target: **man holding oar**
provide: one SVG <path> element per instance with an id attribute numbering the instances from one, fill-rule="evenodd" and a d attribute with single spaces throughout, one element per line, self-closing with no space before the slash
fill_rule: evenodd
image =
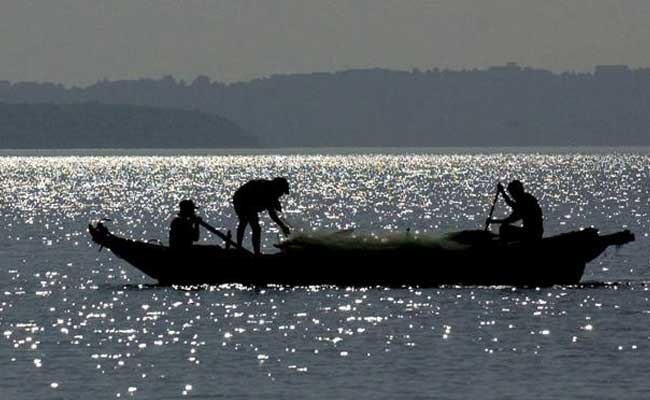
<path id="1" fill-rule="evenodd" d="M 186 199 L 181 201 L 179 204 L 179 213 L 173 220 L 170 227 L 169 240 L 170 247 L 176 249 L 181 249 L 191 247 L 193 243 L 199 240 L 199 225 L 202 219 L 194 213 L 197 208 L 194 202 L 191 200 Z"/>
<path id="2" fill-rule="evenodd" d="M 508 195 L 500 182 L 497 186 L 498 194 L 501 194 L 508 205 L 513 210 L 510 216 L 503 219 L 492 219 L 492 212 L 486 222 L 486 226 L 492 223 L 497 223 L 501 224 L 499 231 L 500 238 L 506 241 L 537 240 L 542 238 L 543 234 L 543 218 L 542 211 L 536 198 L 530 194 L 524 191 L 523 184 L 517 180 L 513 180 L 507 187 Z M 516 226 L 510 224 L 522 220 L 522 227 Z"/>
<path id="3" fill-rule="evenodd" d="M 271 180 L 258 179 L 249 181 L 238 189 L 233 196 L 233 202 L 236 213 L 239 219 L 237 230 L 237 245 L 241 246 L 247 225 L 250 225 L 252 230 L 252 241 L 255 254 L 260 254 L 261 240 L 261 230 L 258 213 L 266 210 L 271 218 L 282 230 L 285 235 L 290 234 L 290 229 L 288 225 L 279 218 L 277 212 L 281 212 L 282 208 L 279 199 L 283 195 L 289 193 L 289 185 L 287 179 L 282 177 L 278 177 Z"/>
<path id="4" fill-rule="evenodd" d="M 202 226 L 209 231 L 225 241 L 227 250 L 231 246 L 238 250 L 248 253 L 250 252 L 232 241 L 229 230 L 227 235 L 218 230 L 203 220 L 200 216 L 196 215 L 195 210 L 198 208 L 192 200 L 187 199 L 180 201 L 179 206 L 180 211 L 171 224 L 169 238 L 170 247 L 174 249 L 186 249 L 192 246 L 194 242 L 199 241 L 199 226 Z"/>

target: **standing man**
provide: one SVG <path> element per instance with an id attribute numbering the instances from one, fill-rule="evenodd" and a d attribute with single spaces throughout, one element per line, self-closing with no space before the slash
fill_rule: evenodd
<path id="1" fill-rule="evenodd" d="M 182 249 L 191 247 L 193 243 L 199 240 L 199 225 L 201 218 L 195 214 L 196 206 L 192 200 L 182 200 L 179 204 L 179 213 L 173 220 L 170 227 L 169 240 L 170 247 L 176 249 Z"/>
<path id="2" fill-rule="evenodd" d="M 252 241 L 255 254 L 260 254 L 261 232 L 258 213 L 267 210 L 271 219 L 280 227 L 285 235 L 290 234 L 290 227 L 278 217 L 277 212 L 281 212 L 282 208 L 279 199 L 283 194 L 289 194 L 289 187 L 287 179 L 282 177 L 278 177 L 271 180 L 267 180 L 261 179 L 249 181 L 238 189 L 233 196 L 233 202 L 236 213 L 239 219 L 237 230 L 237 244 L 241 246 L 247 224 L 250 225 L 252 230 Z"/>
<path id="3" fill-rule="evenodd" d="M 503 219 L 488 219 L 486 223 L 500 223 L 499 235 L 504 240 L 508 241 L 531 240 L 537 240 L 542 238 L 543 234 L 543 218 L 542 211 L 536 198 L 530 194 L 525 192 L 522 182 L 514 179 L 507 187 L 508 195 L 500 182 L 497 186 L 497 190 L 503 195 L 505 201 L 513 210 L 510 216 Z M 522 227 L 516 226 L 510 224 L 522 220 Z"/>

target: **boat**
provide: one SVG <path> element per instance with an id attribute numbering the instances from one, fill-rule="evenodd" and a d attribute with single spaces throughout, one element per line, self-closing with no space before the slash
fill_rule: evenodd
<path id="1" fill-rule="evenodd" d="M 319 241 L 304 240 L 298 245 L 293 241 L 278 245 L 279 253 L 254 255 L 241 248 L 213 245 L 195 245 L 183 250 L 172 249 L 161 244 L 127 239 L 111 233 L 105 225 L 101 222 L 87 226 L 93 241 L 125 261 L 162 285 L 199 285 L 240 284 L 248 286 L 284 285 L 293 286 L 330 285 L 348 287 L 362 286 L 407 287 L 438 287 L 446 285 L 540 287 L 579 284 L 587 263 L 595 259 L 610 246 L 621 246 L 634 240 L 634 235 L 628 230 L 601 236 L 594 227 L 528 242 L 503 242 L 494 234 L 484 231 L 464 231 L 447 235 L 444 239 L 433 244 L 416 240 L 388 241 L 379 240 L 370 245 L 348 246 Z"/>

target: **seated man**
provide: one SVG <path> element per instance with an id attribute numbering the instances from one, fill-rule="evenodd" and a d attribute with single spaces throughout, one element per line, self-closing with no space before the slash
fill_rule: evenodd
<path id="1" fill-rule="evenodd" d="M 179 203 L 180 210 L 178 214 L 173 220 L 171 224 L 169 236 L 169 243 L 170 247 L 175 249 L 191 247 L 193 243 L 199 240 L 199 223 L 201 218 L 195 214 L 196 206 L 192 200 L 184 200 Z"/>
<path id="2" fill-rule="evenodd" d="M 260 254 L 261 230 L 258 213 L 262 211 L 267 210 L 271 218 L 282 230 L 287 236 L 290 232 L 289 227 L 278 217 L 277 212 L 283 210 L 278 199 L 284 194 L 289 194 L 289 185 L 285 178 L 279 177 L 272 180 L 266 180 L 262 179 L 249 181 L 238 189 L 233 196 L 233 202 L 236 213 L 239 219 L 237 230 L 237 243 L 239 247 L 242 244 L 246 226 L 250 225 L 252 229 L 252 241 L 255 254 Z"/>
<path id="3" fill-rule="evenodd" d="M 520 181 L 515 180 L 508 184 L 507 190 L 510 196 L 505 191 L 503 186 L 499 183 L 497 187 L 499 192 L 503 195 L 505 201 L 513 210 L 510 216 L 503 219 L 488 219 L 487 223 L 500 223 L 501 225 L 499 232 L 501 239 L 506 241 L 533 240 L 541 239 L 543 235 L 543 220 L 542 211 L 535 197 L 530 194 L 525 192 L 523 185 Z M 511 224 L 520 220 L 523 222 L 521 227 L 515 226 Z"/>

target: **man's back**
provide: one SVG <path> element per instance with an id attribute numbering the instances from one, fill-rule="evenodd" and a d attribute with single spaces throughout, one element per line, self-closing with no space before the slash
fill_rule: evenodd
<path id="1" fill-rule="evenodd" d="M 238 189 L 233 196 L 233 203 L 236 210 L 247 212 L 259 212 L 270 209 L 274 210 L 281 211 L 281 207 L 279 201 L 279 195 L 274 188 L 272 181 L 261 179 L 249 181 Z"/>
<path id="2" fill-rule="evenodd" d="M 543 216 L 541 208 L 538 203 L 537 199 L 532 195 L 525 192 L 516 204 L 517 211 L 523 221 L 523 226 L 526 231 L 541 235 L 543 232 Z"/>
<path id="3" fill-rule="evenodd" d="M 174 248 L 191 247 L 194 241 L 198 240 L 198 235 L 193 223 L 189 219 L 178 216 L 176 216 L 171 223 L 169 237 L 169 243 L 170 247 Z"/>

